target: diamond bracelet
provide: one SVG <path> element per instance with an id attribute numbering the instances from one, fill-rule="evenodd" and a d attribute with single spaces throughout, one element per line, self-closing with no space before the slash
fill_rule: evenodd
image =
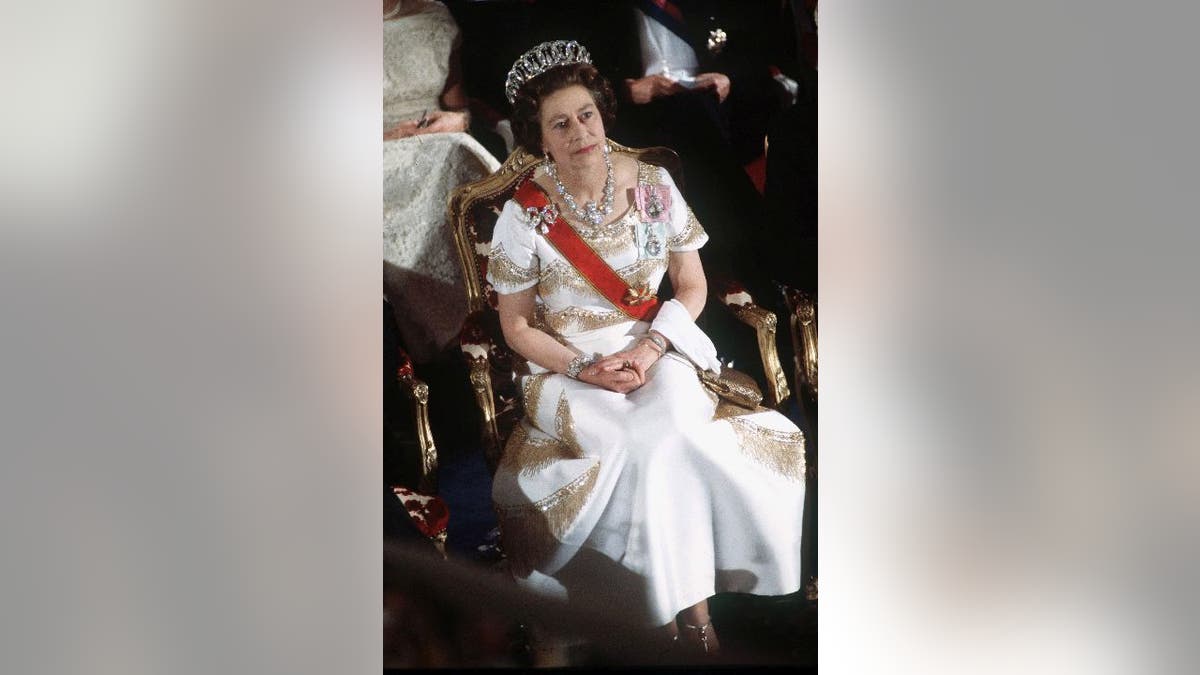
<path id="1" fill-rule="evenodd" d="M 665 353 L 668 349 L 668 345 L 664 337 L 654 332 L 650 332 L 644 335 L 642 339 L 648 340 L 656 346 L 660 355 Z"/>
<path id="2" fill-rule="evenodd" d="M 567 366 L 565 374 L 574 379 L 579 379 L 579 376 L 583 369 L 594 362 L 594 356 L 580 355 L 572 359 Z"/>

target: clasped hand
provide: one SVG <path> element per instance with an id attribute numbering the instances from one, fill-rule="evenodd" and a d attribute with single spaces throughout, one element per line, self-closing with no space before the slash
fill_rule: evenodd
<path id="1" fill-rule="evenodd" d="M 658 98 L 669 96 L 685 91 L 684 87 L 674 80 L 660 73 L 635 79 L 625 79 L 625 85 L 632 101 L 636 104 L 646 104 Z M 731 84 L 728 76 L 721 73 L 710 72 L 697 74 L 693 80 L 697 89 L 706 89 L 713 90 L 722 103 L 729 94 Z"/>
<path id="2" fill-rule="evenodd" d="M 436 110 L 429 113 L 424 120 L 407 120 L 400 123 L 385 132 L 383 140 L 393 140 L 417 135 L 443 132 L 468 131 L 468 115 L 464 112 Z"/>
<path id="3" fill-rule="evenodd" d="M 633 347 L 601 358 L 581 371 L 579 376 L 579 380 L 619 393 L 625 394 L 635 390 L 645 384 L 647 371 L 660 357 L 657 351 L 640 340 Z"/>

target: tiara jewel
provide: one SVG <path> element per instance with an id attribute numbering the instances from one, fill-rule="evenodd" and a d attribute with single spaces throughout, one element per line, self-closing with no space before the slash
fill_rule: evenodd
<path id="1" fill-rule="evenodd" d="M 528 81 L 555 67 L 577 63 L 592 63 L 589 51 L 576 41 L 557 40 L 539 44 L 526 52 L 515 61 L 507 76 L 505 88 L 506 97 L 510 104 L 514 102 L 518 89 Z"/>

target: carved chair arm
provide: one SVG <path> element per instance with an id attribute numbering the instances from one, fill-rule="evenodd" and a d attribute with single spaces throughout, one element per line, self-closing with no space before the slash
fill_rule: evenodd
<path id="1" fill-rule="evenodd" d="M 764 403 L 771 407 L 777 407 L 789 397 L 790 391 L 778 354 L 776 339 L 778 320 L 774 313 L 756 304 L 751 294 L 738 284 L 732 282 L 721 285 L 719 289 L 712 292 L 712 297 L 729 310 L 740 321 L 755 330 L 764 373 L 767 380 L 767 389 Z"/>

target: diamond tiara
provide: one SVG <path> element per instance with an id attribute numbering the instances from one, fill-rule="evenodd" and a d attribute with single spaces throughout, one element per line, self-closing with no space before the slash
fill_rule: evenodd
<path id="1" fill-rule="evenodd" d="M 590 54 L 585 47 L 575 41 L 556 40 L 556 41 L 544 42 L 530 49 L 515 61 L 507 76 L 505 88 L 506 97 L 510 104 L 514 102 L 518 89 L 528 81 L 555 67 L 577 63 L 592 63 Z"/>

